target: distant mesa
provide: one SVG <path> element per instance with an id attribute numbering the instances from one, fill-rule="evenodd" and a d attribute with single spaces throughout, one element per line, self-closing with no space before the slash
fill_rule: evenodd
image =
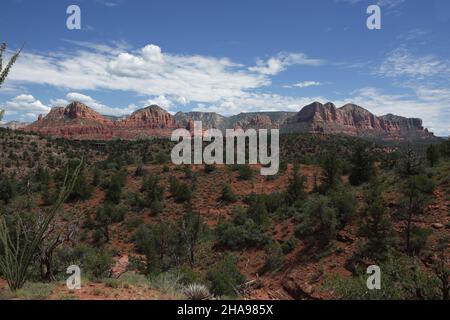
<path id="1" fill-rule="evenodd" d="M 340 108 L 331 103 L 322 104 L 318 102 L 313 103 L 304 107 L 301 111 L 291 118 L 283 125 L 282 132 L 303 132 L 314 133 L 337 134 L 343 134 L 362 137 L 378 137 L 387 140 L 422 139 L 435 139 L 434 135 L 424 128 L 421 119 L 411 118 L 407 118 L 390 114 L 384 116 L 378 117 L 367 110 L 355 104 L 347 104 Z"/>
<path id="2" fill-rule="evenodd" d="M 131 140 L 148 137 L 169 137 L 176 128 L 185 128 L 189 129 L 194 121 L 202 121 L 204 129 L 215 128 L 222 130 L 239 128 L 246 130 L 250 128 L 259 129 L 279 129 L 283 133 L 342 134 L 361 137 L 374 137 L 389 140 L 421 139 L 423 140 L 438 139 L 424 127 L 421 119 L 403 117 L 390 114 L 378 117 L 367 110 L 354 104 L 347 104 L 340 108 L 331 103 L 323 104 L 316 102 L 304 107 L 298 112 L 265 112 L 243 113 L 229 117 L 211 112 L 182 112 L 172 115 L 162 108 L 156 105 L 152 105 L 136 111 L 128 116 L 120 118 L 102 115 L 80 102 L 75 101 L 64 107 L 53 108 L 46 116 L 39 116 L 37 121 L 22 128 L 22 130 L 35 132 L 45 135 L 73 139 L 96 140 L 126 139 Z"/>

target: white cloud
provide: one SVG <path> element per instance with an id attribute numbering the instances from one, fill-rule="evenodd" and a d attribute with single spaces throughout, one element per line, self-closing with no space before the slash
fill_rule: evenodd
<path id="1" fill-rule="evenodd" d="M 283 86 L 286 88 L 303 88 L 319 86 L 323 85 L 323 83 L 316 81 L 302 81 L 304 82 L 300 82 L 290 85 Z"/>
<path id="2" fill-rule="evenodd" d="M 256 72 L 265 75 L 275 75 L 283 71 L 288 67 L 294 65 L 300 65 L 317 66 L 323 64 L 323 60 L 308 58 L 305 54 L 301 53 L 281 53 L 276 56 L 270 58 L 266 61 L 259 59 L 257 61 L 256 66 L 248 68 L 251 71 Z"/>
<path id="3" fill-rule="evenodd" d="M 450 65 L 448 61 L 444 61 L 432 55 L 416 56 L 411 53 L 405 48 L 399 48 L 390 53 L 375 72 L 378 75 L 386 77 L 409 77 L 417 79 L 423 79 L 436 76 L 442 77 L 442 76 L 446 77 L 450 76 Z"/>
<path id="4" fill-rule="evenodd" d="M 5 103 L 0 107 L 5 110 L 5 116 L 14 116 L 18 115 L 21 120 L 33 120 L 40 114 L 45 114 L 50 111 L 50 107 L 46 106 L 39 100 L 38 100 L 31 95 L 26 94 L 22 94 L 10 100 Z"/>
<path id="5" fill-rule="evenodd" d="M 211 105 L 199 104 L 194 109 L 194 111 L 201 111 L 216 112 L 228 116 L 238 114 L 244 112 L 273 111 L 287 111 L 298 112 L 304 106 L 311 103 L 313 101 L 319 101 L 324 102 L 329 101 L 325 98 L 321 97 L 296 97 L 286 96 L 270 93 L 248 93 L 242 96 L 223 100 Z"/>
<path id="6" fill-rule="evenodd" d="M 74 50 L 70 53 L 55 52 L 47 54 L 24 53 L 18 61 L 11 73 L 9 80 L 15 82 L 44 84 L 72 90 L 95 90 L 100 89 L 130 91 L 140 95 L 155 96 L 173 96 L 182 97 L 188 101 L 212 103 L 228 98 L 241 96 L 249 91 L 272 84 L 269 76 L 275 74 L 294 64 L 315 65 L 322 64 L 321 60 L 309 58 L 301 53 L 281 54 L 267 62 L 260 61 L 256 67 L 249 68 L 245 66 L 234 62 L 227 58 L 220 58 L 196 55 L 181 55 L 165 53 L 157 45 L 148 45 L 137 51 L 127 50 L 125 44 L 110 46 L 85 43 L 77 43 L 72 41 L 72 43 L 80 46 L 81 50 Z"/>
<path id="7" fill-rule="evenodd" d="M 90 96 L 75 92 L 71 92 L 66 95 L 67 102 L 69 103 L 72 101 L 77 101 L 81 102 L 90 107 L 101 114 L 105 115 L 120 116 L 127 115 L 131 113 L 136 110 L 135 105 L 130 105 L 125 108 L 115 108 L 107 106 L 91 97 Z M 63 100 L 59 100 L 62 102 Z"/>

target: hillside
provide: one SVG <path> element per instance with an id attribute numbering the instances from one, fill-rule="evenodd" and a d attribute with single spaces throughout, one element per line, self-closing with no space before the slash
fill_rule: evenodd
<path id="1" fill-rule="evenodd" d="M 173 144 L 168 140 L 124 141 L 99 142 L 44 139 L 4 129 L 0 135 L 2 151 L 14 157 L 0 174 L 2 215 L 11 217 L 22 212 L 24 221 L 32 226 L 33 218 L 25 214 L 29 209 L 37 215 L 51 206 L 66 171 L 83 154 L 86 164 L 55 226 L 68 239 L 54 248 L 50 274 L 39 272 L 47 260 L 35 259 L 29 281 L 25 287 L 16 293 L 11 293 L 0 279 L 0 298 L 61 299 L 170 299 L 186 297 L 186 285 L 199 282 L 218 297 L 235 297 L 253 299 L 332 299 L 348 297 L 342 292 L 364 295 L 358 286 L 358 276 L 365 273 L 364 266 L 374 262 L 399 270 L 408 269 L 412 260 L 405 252 L 405 227 L 403 192 L 405 187 L 403 178 L 404 154 L 350 137 L 312 134 L 290 134 L 281 136 L 281 167 L 278 176 L 266 178 L 259 175 L 257 166 L 175 166 L 170 163 L 169 153 Z M 413 173 L 424 187 L 429 179 L 434 185 L 427 192 L 427 199 L 412 221 L 414 257 L 425 275 L 435 280 L 435 267 L 439 262 L 439 240 L 450 234 L 450 180 L 450 161 L 447 144 L 439 148 L 440 158 L 431 166 L 422 161 L 423 168 Z M 372 183 L 354 181 L 356 157 L 361 144 L 376 163 L 371 174 L 378 177 L 381 184 L 382 206 L 392 226 L 389 236 L 393 242 L 379 243 L 375 252 L 392 254 L 396 265 L 389 265 L 389 260 L 379 260 L 361 249 L 368 244 L 368 236 L 361 234 L 371 207 L 368 191 L 375 192 Z M 80 265 L 86 281 L 81 290 L 70 291 L 64 286 L 65 268 L 72 264 Z M 438 283 L 431 279 L 425 294 L 429 297 L 439 297 Z M 335 179 L 326 178 L 335 153 L 339 154 Z M 406 287 L 395 292 L 406 299 L 419 299 Z M 23 164 L 25 150 L 34 165 L 25 171 Z M 405 282 L 394 280 L 399 288 L 410 285 L 410 274 L 404 274 Z M 380 296 L 394 298 L 390 292 L 381 291 Z M 52 234 L 47 234 L 45 244 L 54 241 Z M 40 156 L 47 153 L 53 155 L 54 161 Z M 301 163 L 297 176 L 293 163 Z M 234 287 L 218 285 L 231 281 Z M 198 238 L 189 238 L 198 231 Z"/>

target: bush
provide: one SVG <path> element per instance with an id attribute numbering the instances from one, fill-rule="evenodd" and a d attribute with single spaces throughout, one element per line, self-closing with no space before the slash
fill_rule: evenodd
<path id="1" fill-rule="evenodd" d="M 16 189 L 15 184 L 12 179 L 10 179 L 0 174 L 0 201 L 2 201 L 6 204 L 9 204 L 11 200 L 12 200 L 16 193 Z"/>
<path id="2" fill-rule="evenodd" d="M 328 198 L 320 195 L 313 195 L 307 200 L 302 209 L 302 215 L 301 217 L 303 221 L 297 226 L 295 233 L 297 237 L 306 239 L 312 242 L 317 240 L 321 246 L 328 245 L 331 240 L 335 239 L 336 235 L 337 218 L 337 211 L 332 207 Z"/>
<path id="3" fill-rule="evenodd" d="M 239 179 L 244 180 L 251 180 L 253 177 L 254 173 L 252 168 L 248 165 L 239 165 L 238 168 Z"/>
<path id="4" fill-rule="evenodd" d="M 234 297 L 238 295 L 238 287 L 245 281 L 245 277 L 241 274 L 237 265 L 237 258 L 230 254 L 224 254 L 219 261 L 211 270 L 207 272 L 206 278 L 210 285 L 210 289 L 213 294 L 217 296 L 229 296 Z"/>
<path id="5" fill-rule="evenodd" d="M 65 272 L 67 267 L 71 265 L 78 265 L 82 272 L 82 276 L 86 276 L 94 280 L 98 280 L 109 276 L 110 269 L 113 263 L 113 259 L 111 253 L 103 248 L 98 249 L 84 244 L 80 244 L 72 248 L 70 247 L 62 247 L 57 250 L 57 256 L 59 271 L 62 278 L 65 278 Z"/>
<path id="6" fill-rule="evenodd" d="M 261 268 L 260 273 L 263 274 L 267 272 L 272 272 L 277 270 L 282 266 L 284 258 L 282 247 L 277 243 L 275 242 L 271 242 L 265 249 L 265 262 L 263 267 Z"/>
<path id="7" fill-rule="evenodd" d="M 222 183 L 222 188 L 220 200 L 221 200 L 227 203 L 232 203 L 237 201 L 237 196 L 234 194 L 230 185 L 226 183 L 224 183 L 223 185 Z"/>
<path id="8" fill-rule="evenodd" d="M 340 229 L 344 228 L 347 224 L 355 215 L 358 203 L 354 193 L 347 189 L 341 186 L 337 189 L 329 193 L 329 197 L 331 205 L 337 210 L 337 222 Z"/>
<path id="9" fill-rule="evenodd" d="M 163 204 L 162 204 L 164 192 L 164 187 L 161 186 L 159 182 L 159 177 L 155 175 L 151 175 L 145 179 L 141 190 L 144 194 L 144 205 L 152 210 L 156 214 L 161 212 L 163 208 Z"/>
<path id="10" fill-rule="evenodd" d="M 220 223 L 216 228 L 217 242 L 217 246 L 235 250 L 245 248 L 257 247 L 261 247 L 265 245 L 269 242 L 269 238 L 261 230 L 255 223 L 252 219 L 248 219 L 241 225 L 237 225 L 233 223 L 229 222 Z"/>
<path id="11" fill-rule="evenodd" d="M 181 203 L 190 201 L 192 196 L 192 192 L 190 187 L 187 184 L 179 182 L 179 180 L 174 176 L 169 177 L 170 191 L 176 202 Z"/>

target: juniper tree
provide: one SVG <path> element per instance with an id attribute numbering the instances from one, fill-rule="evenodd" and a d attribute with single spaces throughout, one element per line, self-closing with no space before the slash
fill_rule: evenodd
<path id="1" fill-rule="evenodd" d="M 414 216 L 422 213 L 425 206 L 427 204 L 434 189 L 434 182 L 424 174 L 418 174 L 420 175 L 409 176 L 403 186 L 403 198 L 401 212 L 406 222 L 406 250 L 407 254 L 412 255 L 414 254 L 411 249 L 411 232 L 413 228 L 413 218 Z"/>
<path id="2" fill-rule="evenodd" d="M 300 174 L 298 164 L 294 164 L 292 177 L 289 179 L 289 183 L 287 189 L 287 199 L 286 199 L 288 204 L 291 205 L 298 201 L 299 200 L 304 200 L 307 196 L 307 194 L 305 190 L 306 178 Z"/>
<path id="3" fill-rule="evenodd" d="M 371 184 L 365 195 L 365 198 L 368 205 L 363 218 L 363 222 L 360 228 L 360 234 L 366 237 L 367 240 L 360 250 L 361 255 L 372 259 L 377 263 L 384 263 L 391 255 L 394 244 L 394 230 L 392 225 L 383 200 L 382 185 L 376 178 Z"/>
<path id="4" fill-rule="evenodd" d="M 350 183 L 357 186 L 367 182 L 374 176 L 375 172 L 373 164 L 373 159 L 366 146 L 362 143 L 358 143 L 355 148 L 351 160 L 352 165 L 349 178 Z"/>

